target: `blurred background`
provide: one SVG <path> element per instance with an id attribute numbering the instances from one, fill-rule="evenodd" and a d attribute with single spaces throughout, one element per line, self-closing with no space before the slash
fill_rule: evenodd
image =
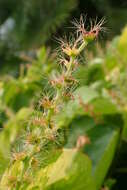
<path id="1" fill-rule="evenodd" d="M 68 27 L 71 27 L 70 21 L 74 19 L 74 18 L 79 19 L 81 13 L 86 14 L 88 19 L 97 17 L 100 18 L 105 17 L 107 22 L 106 21 L 106 26 L 108 29 L 108 33 L 103 38 L 103 42 L 106 37 L 106 40 L 111 39 L 114 35 L 118 35 L 123 27 L 127 22 L 127 1 L 123 0 L 61 0 L 40 0 L 36 1 L 34 0 L 19 0 L 21 1 L 13 0 L 0 0 L 0 70 L 1 74 L 3 71 L 12 73 L 16 74 L 15 67 L 16 69 L 21 62 L 19 55 L 22 51 L 27 52 L 38 48 L 44 44 L 50 46 L 54 46 L 54 36 L 60 37 L 69 30 L 72 30 Z"/>
<path id="2" fill-rule="evenodd" d="M 106 21 L 105 26 L 108 32 L 101 36 L 101 40 L 97 39 L 103 48 L 99 49 L 99 55 L 104 54 L 103 50 L 107 48 L 105 58 L 103 55 L 103 59 L 106 64 L 107 68 L 112 70 L 120 61 L 127 62 L 127 27 L 120 40 L 121 44 L 117 46 L 117 36 L 119 36 L 127 23 L 127 0 L 19 0 L 21 1 L 13 0 L 0 0 L 0 81 L 0 128 L 3 129 L 7 120 L 6 128 L 8 133 L 7 139 L 11 139 L 5 142 L 9 144 L 11 140 L 14 131 L 13 140 L 15 135 L 16 137 L 14 130 L 22 126 L 18 119 L 28 115 L 28 110 L 21 110 L 17 116 L 17 121 L 13 114 L 18 112 L 22 108 L 30 107 L 33 103 L 33 98 L 38 91 L 42 90 L 42 82 L 47 83 L 42 78 L 42 74 L 46 75 L 50 73 L 55 62 L 54 57 L 49 55 L 49 49 L 55 50 L 58 45 L 56 41 L 55 37 L 60 37 L 73 31 L 71 22 L 74 18 L 79 20 L 81 14 L 87 14 L 87 20 L 98 17 L 98 19 L 105 17 Z M 111 178 L 116 179 L 113 190 L 123 190 L 127 179 L 127 166 L 126 159 L 127 153 L 126 142 L 122 147 L 119 158 L 120 162 L 116 162 L 115 168 L 119 167 L 126 168 L 120 174 L 115 171 L 108 174 Z M 92 81 L 101 80 L 104 78 L 104 74 L 98 65 L 94 68 L 86 75 L 89 75 L 87 81 L 84 75 L 85 70 L 81 70 L 79 74 L 84 77 L 83 84 L 88 84 Z M 126 86 L 123 85 L 123 81 L 121 82 L 125 95 L 125 101 L 127 96 Z M 30 68 L 27 72 L 24 72 L 24 64 Z M 119 57 L 117 52 L 115 55 L 113 47 L 118 50 L 121 57 Z M 109 41 L 111 42 L 111 47 L 109 50 L 106 46 Z M 9 120 L 13 115 L 14 123 L 9 121 Z M 7 160 L 4 161 L 3 156 L 1 159 L 5 165 Z M 36 52 L 38 49 L 42 50 L 37 55 Z M 98 61 L 101 63 L 102 59 L 96 59 L 95 62 Z M 114 184 L 114 181 L 109 181 L 109 183 Z M 10 126 L 12 126 L 12 131 L 10 130 Z M 28 66 L 32 63 L 32 67 Z M 2 144 L 1 148 L 4 152 Z M 33 59 L 37 57 L 36 61 Z M 9 150 L 10 152 L 10 147 L 8 144 Z M 122 61 L 121 56 L 124 58 Z"/>

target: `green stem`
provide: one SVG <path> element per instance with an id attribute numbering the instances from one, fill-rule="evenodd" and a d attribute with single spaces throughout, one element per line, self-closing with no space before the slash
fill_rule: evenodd
<path id="1" fill-rule="evenodd" d="M 70 72 L 72 64 L 76 56 L 72 56 L 71 55 L 70 60 L 66 73 L 66 76 L 68 76 Z M 80 51 L 84 51 L 83 50 L 88 44 L 88 42 L 84 41 L 83 42 L 78 49 L 78 55 L 82 52 Z"/>
<path id="2" fill-rule="evenodd" d="M 68 76 L 71 70 L 72 64 L 74 60 L 74 57 L 70 57 L 70 61 L 69 61 L 67 70 L 65 74 L 67 76 Z"/>
<path id="3" fill-rule="evenodd" d="M 88 42 L 84 41 L 81 45 L 78 50 L 78 54 L 80 54 L 81 50 L 82 52 L 83 50 L 88 44 Z"/>

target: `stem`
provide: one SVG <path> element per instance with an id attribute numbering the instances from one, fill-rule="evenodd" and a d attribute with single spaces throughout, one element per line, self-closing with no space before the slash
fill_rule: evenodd
<path id="1" fill-rule="evenodd" d="M 59 105 L 60 98 L 61 100 L 62 92 L 61 94 L 62 89 L 57 89 L 56 96 L 54 99 L 55 103 L 55 105 L 56 107 L 58 103 Z M 53 109 L 49 109 L 47 115 L 47 119 L 49 123 L 50 123 L 52 116 L 53 118 L 54 113 L 54 109 L 52 108 Z"/>
<path id="2" fill-rule="evenodd" d="M 65 74 L 67 77 L 69 75 L 73 61 L 74 61 L 74 57 L 70 57 L 70 60 L 68 65 L 69 65 Z"/>
<path id="3" fill-rule="evenodd" d="M 53 109 L 50 109 L 49 111 L 48 109 L 47 118 L 48 123 L 50 123 L 50 121 L 54 113 Z"/>
<path id="4" fill-rule="evenodd" d="M 80 54 L 80 53 L 88 44 L 88 42 L 84 41 L 83 42 L 79 48 L 78 50 L 78 54 Z"/>

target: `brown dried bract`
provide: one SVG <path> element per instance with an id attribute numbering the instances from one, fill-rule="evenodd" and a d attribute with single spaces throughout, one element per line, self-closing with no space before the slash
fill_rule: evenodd
<path id="1" fill-rule="evenodd" d="M 90 140 L 89 137 L 85 136 L 79 136 L 76 143 L 76 148 L 79 149 L 83 147 L 84 145 L 89 144 L 90 144 Z"/>

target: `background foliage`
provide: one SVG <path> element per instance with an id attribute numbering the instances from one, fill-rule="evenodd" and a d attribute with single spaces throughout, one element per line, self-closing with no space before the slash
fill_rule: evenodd
<path id="1" fill-rule="evenodd" d="M 64 106 L 63 110 L 56 118 L 59 128 L 60 139 L 58 139 L 59 144 L 48 145 L 48 153 L 39 156 L 46 159 L 36 172 L 35 176 L 35 184 L 28 185 L 24 182 L 22 189 L 41 189 L 46 183 L 46 189 L 79 189 L 98 190 L 103 188 L 112 190 L 125 189 L 126 185 L 127 169 L 126 157 L 127 157 L 127 97 L 126 83 L 127 49 L 127 27 L 125 26 L 127 22 L 127 3 L 124 1 L 117 1 L 95 0 L 85 1 L 68 0 L 61 1 L 57 0 L 21 1 L 6 1 L 0 0 L 0 71 L 1 75 L 0 80 L 0 163 L 1 187 L 8 182 L 6 177 L 8 173 L 14 177 L 19 175 L 23 169 L 21 159 L 11 166 L 13 167 L 8 167 L 14 151 L 18 149 L 22 143 L 22 137 L 27 129 L 28 124 L 32 117 L 38 115 L 39 110 L 37 109 L 40 98 L 45 93 L 48 88 L 48 78 L 59 70 L 56 63 L 56 53 L 52 53 L 48 46 L 54 47 L 55 42 L 54 35 L 63 35 L 65 31 L 74 31 L 70 28 L 65 28 L 70 25 L 70 20 L 74 18 L 78 18 L 81 13 L 88 13 L 88 17 L 100 17 L 105 16 L 107 21 L 106 25 L 109 31 L 104 39 L 100 40 L 103 44 L 103 48 L 99 45 L 92 44 L 88 47 L 89 51 L 82 54 L 81 63 L 74 75 L 80 82 L 78 87 L 74 93 L 77 98 L 75 101 L 70 101 Z M 89 137 L 91 143 L 84 146 L 80 152 L 75 152 L 74 149 L 76 145 L 77 138 L 84 135 Z M 84 104 L 89 106 L 84 111 L 82 107 L 77 101 L 80 94 Z M 106 42 L 108 38 L 111 42 Z"/>

